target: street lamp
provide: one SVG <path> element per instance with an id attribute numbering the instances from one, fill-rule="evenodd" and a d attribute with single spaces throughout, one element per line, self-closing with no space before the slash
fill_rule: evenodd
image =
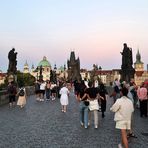
<path id="1" fill-rule="evenodd" d="M 65 73 L 66 69 L 66 65 L 64 63 L 64 81 L 66 78 Z"/>
<path id="2" fill-rule="evenodd" d="M 99 66 L 100 76 L 100 81 L 101 79 L 101 72 L 102 68 L 103 67 Z"/>
<path id="3" fill-rule="evenodd" d="M 38 69 L 39 71 L 38 66 L 34 71 L 36 75 L 35 76 L 37 81 L 39 76 L 38 73 Z"/>
<path id="4" fill-rule="evenodd" d="M 55 63 L 54 68 L 54 69 L 52 73 L 53 73 L 53 81 L 56 85 L 57 83 L 57 68 Z"/>

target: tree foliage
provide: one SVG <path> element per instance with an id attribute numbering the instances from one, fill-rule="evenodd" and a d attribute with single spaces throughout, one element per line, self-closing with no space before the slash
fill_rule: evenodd
<path id="1" fill-rule="evenodd" d="M 25 86 L 30 86 L 34 85 L 35 79 L 36 78 L 29 73 L 22 73 L 18 71 L 17 74 L 17 81 L 18 87 Z"/>

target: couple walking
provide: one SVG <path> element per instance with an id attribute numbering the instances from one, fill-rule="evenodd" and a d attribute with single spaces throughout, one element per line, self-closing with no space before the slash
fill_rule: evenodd
<path id="1" fill-rule="evenodd" d="M 98 100 L 101 104 L 101 99 L 104 100 L 105 100 L 105 98 L 101 96 L 100 97 L 99 90 L 99 89 L 94 87 L 92 82 L 89 82 L 88 84 L 89 88 L 86 87 L 84 83 L 84 81 L 82 81 L 78 90 L 77 97 L 78 101 L 80 101 L 80 124 L 86 128 L 90 125 L 90 122 L 91 114 L 94 114 L 94 128 L 98 128 L 98 113 L 99 107 Z M 90 103 L 87 103 L 88 102 Z"/>

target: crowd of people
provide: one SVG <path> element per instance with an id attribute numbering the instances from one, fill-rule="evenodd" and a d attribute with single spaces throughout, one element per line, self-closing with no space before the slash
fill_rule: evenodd
<path id="1" fill-rule="evenodd" d="M 134 132 L 133 122 L 134 122 L 133 118 L 134 114 L 133 113 L 135 108 L 139 108 L 140 116 L 141 118 L 145 117 L 146 119 L 148 112 L 147 113 L 148 91 L 148 84 L 144 82 L 139 86 L 136 85 L 132 79 L 129 83 L 125 82 L 126 81 L 121 82 L 116 78 L 112 85 L 113 91 L 110 95 L 108 92 L 105 85 L 101 82 L 99 83 L 83 80 L 76 81 L 71 84 L 64 82 L 56 84 L 49 81 L 36 81 L 35 86 L 36 101 L 39 102 L 52 100 L 53 102 L 56 98 L 60 98 L 61 110 L 63 113 L 67 112 L 67 106 L 69 103 L 69 95 L 72 87 L 73 88 L 76 98 L 79 103 L 79 111 L 80 125 L 86 129 L 92 124 L 96 130 L 99 126 L 99 119 L 98 112 L 102 112 L 102 118 L 105 118 L 105 115 L 107 100 L 108 97 L 113 98 L 113 104 L 109 110 L 115 113 L 114 120 L 116 123 L 115 129 L 116 128 L 121 130 L 121 136 L 122 140 L 118 147 L 121 148 L 123 147 L 128 148 L 128 138 L 131 137 L 137 138 Z M 15 106 L 16 96 L 19 96 L 16 104 L 22 108 L 25 106 L 27 97 L 25 88 L 21 87 L 18 91 L 13 83 L 14 82 L 10 82 L 8 86 L 9 102 L 10 107 Z M 91 123 L 92 120 L 94 123 Z M 92 119 L 93 116 L 93 120 Z"/>
<path id="2" fill-rule="evenodd" d="M 70 83 L 60 82 L 56 84 L 52 82 L 48 81 L 41 81 L 37 80 L 34 87 L 35 89 L 36 101 L 39 102 L 47 101 L 52 100 L 53 102 L 56 98 L 60 98 L 61 108 L 62 112 L 66 112 L 66 110 L 68 103 L 68 99 L 70 87 Z M 17 89 L 17 88 L 14 82 L 12 81 L 10 82 L 9 82 L 7 90 L 9 97 L 9 106 L 10 108 L 15 106 L 16 105 L 20 106 L 20 108 L 23 108 L 26 104 L 27 95 L 25 87 L 21 87 Z"/>
<path id="3" fill-rule="evenodd" d="M 121 136 L 122 140 L 118 147 L 121 148 L 123 147 L 128 148 L 128 138 L 132 137 L 137 138 L 137 137 L 134 133 L 133 125 L 134 119 L 133 121 L 134 116 L 133 111 L 134 113 L 135 108 L 140 108 L 140 117 L 145 117 L 146 119 L 148 112 L 147 113 L 148 93 L 148 86 L 147 82 L 143 82 L 140 87 L 136 85 L 133 79 L 128 83 L 124 81 L 122 82 L 121 82 L 117 79 L 116 78 L 112 85 L 113 89 L 113 92 L 109 95 L 105 86 L 102 82 L 98 85 L 96 85 L 96 82 L 92 83 L 93 82 L 78 81 L 75 85 L 75 91 L 76 97 L 79 102 L 80 123 L 82 127 L 86 129 L 90 126 L 91 118 L 91 117 L 93 113 L 94 121 L 94 128 L 97 129 L 99 125 L 99 121 L 98 116 L 99 107 L 101 107 L 102 117 L 103 119 L 105 116 L 107 97 L 112 97 L 114 102 L 110 110 L 111 111 L 115 113 L 114 121 L 116 122 L 116 128 L 121 130 Z"/>
<path id="4" fill-rule="evenodd" d="M 131 137 L 137 138 L 133 131 L 133 120 L 134 116 L 133 111 L 134 113 L 135 108 L 140 108 L 140 117 L 147 117 L 148 112 L 147 111 L 148 93 L 148 86 L 146 81 L 141 83 L 140 87 L 136 85 L 133 79 L 128 83 L 124 81 L 121 83 L 116 79 L 113 84 L 113 86 L 114 90 L 112 95 L 110 96 L 113 96 L 115 104 L 114 102 L 113 106 L 109 109 L 114 112 L 115 112 L 115 116 L 114 119 L 116 123 L 116 128 L 121 130 L 121 136 L 122 140 L 118 147 L 121 148 L 123 147 L 128 148 L 128 138 Z"/>

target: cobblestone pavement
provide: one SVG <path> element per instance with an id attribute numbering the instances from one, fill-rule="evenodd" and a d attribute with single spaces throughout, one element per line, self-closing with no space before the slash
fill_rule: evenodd
<path id="1" fill-rule="evenodd" d="M 8 105 L 0 106 L 0 148 L 117 148 L 120 141 L 120 131 L 115 129 L 115 123 L 113 120 L 113 115 L 115 115 L 108 110 L 112 104 L 112 98 L 108 99 L 107 103 L 107 107 L 106 116 L 103 120 L 101 117 L 101 113 L 99 113 L 99 128 L 94 130 L 93 121 L 89 128 L 85 129 L 80 126 L 79 119 L 79 104 L 76 100 L 73 93 L 71 93 L 69 100 L 68 110 L 65 114 L 61 112 L 60 102 L 58 98 L 56 100 L 47 102 L 46 101 L 42 102 L 36 102 L 35 97 L 36 96 L 32 96 L 28 98 L 26 107 L 22 109 L 17 107 L 8 109 Z M 131 138 L 129 141 L 129 148 L 148 148 L 148 118 L 139 118 L 139 109 L 136 109 L 134 116 L 134 131 L 138 138 Z"/>

